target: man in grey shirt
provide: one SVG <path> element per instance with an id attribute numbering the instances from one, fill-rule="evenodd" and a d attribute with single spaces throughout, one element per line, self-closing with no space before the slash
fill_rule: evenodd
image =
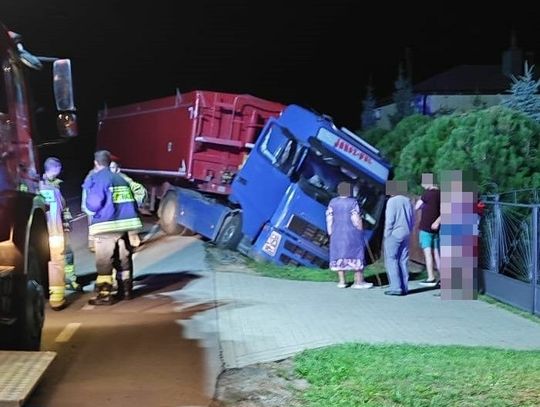
<path id="1" fill-rule="evenodd" d="M 411 200 L 404 195 L 407 193 L 407 185 L 406 181 L 388 181 L 386 187 L 387 195 L 391 196 L 387 202 L 385 217 L 384 242 L 384 248 L 385 266 L 388 274 L 390 285 L 389 290 L 385 291 L 385 295 L 391 295 L 402 296 L 408 294 L 408 279 L 409 277 L 407 265 L 409 257 L 409 239 L 415 224 L 414 211 Z"/>

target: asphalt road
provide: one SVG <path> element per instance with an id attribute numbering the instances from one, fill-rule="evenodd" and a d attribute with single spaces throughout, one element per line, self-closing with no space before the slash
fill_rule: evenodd
<path id="1" fill-rule="evenodd" d="M 67 309 L 57 312 L 47 309 L 43 337 L 42 350 L 57 351 L 58 356 L 25 405 L 29 407 L 142 406 L 148 407 L 175 406 L 207 406 L 213 393 L 218 363 L 217 338 L 197 338 L 197 334 L 186 335 L 186 324 L 195 314 L 204 313 L 215 305 L 211 302 L 211 284 L 207 284 L 211 274 L 207 268 L 203 243 L 195 238 L 162 236 L 158 235 L 142 246 L 135 256 L 136 291 L 134 299 L 106 307 L 87 306 L 93 287 L 91 282 L 95 274 L 92 254 L 86 248 L 86 218 L 81 218 L 75 224 L 72 240 L 75 256 L 76 272 L 90 283 L 83 294 L 69 294 L 70 304 Z M 190 287 L 207 287 L 201 298 L 188 300 Z M 151 221 L 146 223 L 147 231 L 152 225 Z"/>

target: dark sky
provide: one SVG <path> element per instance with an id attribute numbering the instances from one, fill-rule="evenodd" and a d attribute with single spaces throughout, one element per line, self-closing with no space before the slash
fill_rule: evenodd
<path id="1" fill-rule="evenodd" d="M 263 98 L 310 107 L 334 117 L 337 123 L 354 129 L 358 127 L 362 102 L 368 77 L 373 74 L 376 96 L 382 97 L 391 95 L 399 61 L 404 57 L 406 46 L 412 51 L 413 79 L 416 82 L 458 64 L 499 64 L 502 50 L 508 47 L 511 28 L 516 30 L 519 45 L 540 55 L 540 38 L 537 30 L 540 13 L 530 7 L 535 2 L 508 4 L 504 7 L 487 6 L 477 9 L 451 2 L 430 2 L 431 6 L 407 4 L 398 7 L 387 2 L 374 2 L 366 8 L 367 2 L 342 0 L 301 2 L 297 1 L 228 1 L 224 0 L 170 1 L 157 0 L 140 2 L 109 0 L 0 0 L 0 19 L 13 30 L 23 34 L 26 48 L 36 54 L 72 58 L 83 145 L 92 145 L 97 110 L 105 102 L 111 106 L 174 94 L 176 87 L 184 92 L 200 89 L 252 94 Z"/>

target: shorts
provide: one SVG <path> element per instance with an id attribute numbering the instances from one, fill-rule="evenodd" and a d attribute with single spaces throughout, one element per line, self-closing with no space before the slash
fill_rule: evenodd
<path id="1" fill-rule="evenodd" d="M 436 249 L 440 249 L 440 241 L 439 234 L 437 233 L 431 233 L 421 230 L 419 232 L 419 242 L 420 246 L 422 249 L 431 248 Z"/>

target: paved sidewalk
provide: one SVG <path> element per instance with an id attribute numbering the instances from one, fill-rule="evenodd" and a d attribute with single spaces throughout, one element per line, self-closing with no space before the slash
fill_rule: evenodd
<path id="1" fill-rule="evenodd" d="M 521 349 L 540 349 L 540 324 L 534 322 L 482 301 L 444 301 L 434 295 L 438 290 L 427 291 L 403 297 L 391 297 L 384 295 L 384 289 L 374 288 L 369 290 L 337 289 L 335 283 L 302 282 L 268 278 L 244 273 L 225 272 L 217 270 L 215 274 L 216 300 L 222 304 L 217 308 L 218 326 L 225 368 L 240 367 L 255 363 L 283 359 L 305 349 L 352 341 L 375 343 L 405 343 L 447 345 L 453 344 Z"/>

